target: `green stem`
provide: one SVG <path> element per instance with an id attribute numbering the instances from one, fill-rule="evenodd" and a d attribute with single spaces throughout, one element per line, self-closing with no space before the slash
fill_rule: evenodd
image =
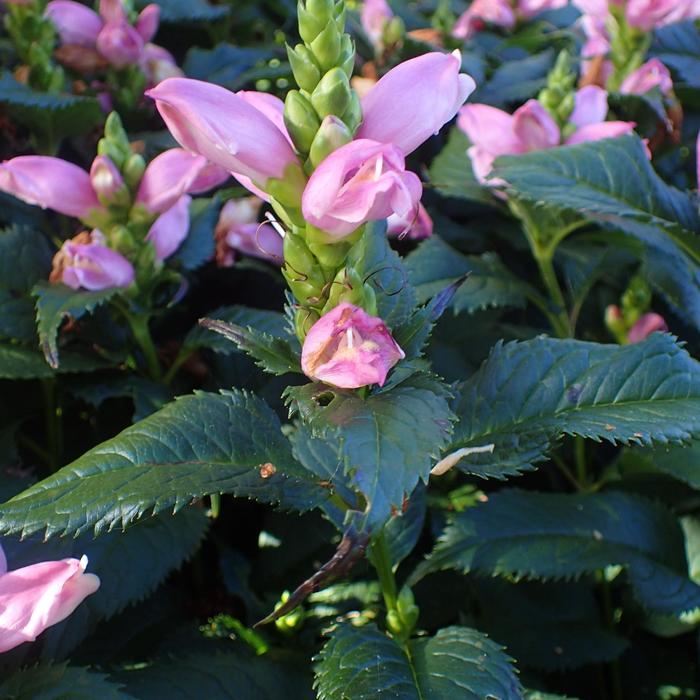
<path id="1" fill-rule="evenodd" d="M 128 321 L 135 339 L 138 345 L 142 351 L 146 361 L 150 377 L 155 381 L 161 382 L 162 373 L 155 346 L 152 339 L 149 328 L 150 315 L 146 313 L 140 314 L 133 314 L 126 312 L 126 317 Z"/>
<path id="2" fill-rule="evenodd" d="M 566 312 L 566 302 L 555 272 L 553 262 L 554 246 L 541 246 L 535 241 L 531 241 L 532 251 L 537 263 L 542 280 L 557 311 L 549 311 L 547 315 L 554 331 L 561 338 L 571 337 L 571 326 L 569 318 Z"/>
<path id="3" fill-rule="evenodd" d="M 388 612 L 397 610 L 397 605 L 398 593 L 388 545 L 383 528 L 374 541 L 371 553 L 371 560 L 376 570 L 386 607 Z"/>
<path id="4" fill-rule="evenodd" d="M 581 490 L 587 490 L 588 478 L 587 472 L 585 440 L 580 436 L 576 436 L 574 439 L 574 450 L 577 478 Z"/>
<path id="5" fill-rule="evenodd" d="M 163 377 L 163 383 L 169 386 L 172 381 L 181 367 L 193 354 L 195 350 L 182 348 L 169 368 Z"/>

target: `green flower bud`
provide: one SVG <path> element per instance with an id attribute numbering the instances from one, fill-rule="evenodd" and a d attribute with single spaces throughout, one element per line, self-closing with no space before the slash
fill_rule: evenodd
<path id="1" fill-rule="evenodd" d="M 266 192 L 270 195 L 286 208 L 297 209 L 301 208 L 301 198 L 307 182 L 307 178 L 302 169 L 297 163 L 290 163 L 285 169 L 282 178 L 278 179 L 270 178 L 265 185 Z"/>
<path id="2" fill-rule="evenodd" d="M 315 136 L 320 126 L 320 121 L 311 103 L 297 90 L 292 90 L 286 95 L 284 113 L 284 123 L 298 151 L 303 154 L 308 154 Z"/>
<path id="3" fill-rule="evenodd" d="M 354 93 L 350 86 L 349 79 L 343 70 L 339 68 L 333 68 L 325 74 L 311 95 L 311 101 L 318 114 L 322 117 L 330 115 L 342 116 L 351 105 L 352 99 Z"/>
<path id="4" fill-rule="evenodd" d="M 316 134 L 309 150 L 309 158 L 315 169 L 328 155 L 342 146 L 352 141 L 352 133 L 341 119 L 333 115 L 325 117 Z"/>
<path id="5" fill-rule="evenodd" d="M 328 16 L 324 17 L 316 17 L 313 12 L 307 9 L 302 1 L 300 0 L 297 11 L 298 17 L 298 21 L 299 33 L 302 39 L 306 44 L 310 44 L 323 29 L 329 18 Z"/>
<path id="6" fill-rule="evenodd" d="M 105 123 L 104 133 L 104 137 L 118 147 L 126 152 L 130 153 L 130 145 L 126 131 L 125 131 L 118 113 L 113 111 L 108 116 Z"/>
<path id="7" fill-rule="evenodd" d="M 622 297 L 622 305 L 623 313 L 626 314 L 633 310 L 641 314 L 648 310 L 651 303 L 651 291 L 648 284 L 643 278 L 636 276 L 630 282 Z"/>
<path id="8" fill-rule="evenodd" d="M 313 55 L 305 45 L 301 44 L 297 44 L 293 49 L 287 44 L 287 53 L 294 77 L 298 86 L 302 89 L 310 93 L 316 86 L 320 80 L 321 74 L 319 67 Z"/>
<path id="9" fill-rule="evenodd" d="M 317 312 L 307 308 L 301 308 L 296 311 L 294 319 L 295 329 L 296 334 L 300 341 L 302 342 L 313 325 L 319 320 L 320 316 Z"/>
<path id="10" fill-rule="evenodd" d="M 301 236 L 293 232 L 287 232 L 284 239 L 283 250 L 285 262 L 282 271 L 293 293 L 300 303 L 314 305 L 319 301 L 326 282 L 320 269 L 319 263 Z"/>
<path id="11" fill-rule="evenodd" d="M 342 36 L 333 20 L 329 20 L 322 32 L 320 32 L 310 45 L 310 49 L 320 65 L 323 71 L 327 71 L 336 66 L 341 54 L 341 38 Z"/>
<path id="12" fill-rule="evenodd" d="M 354 70 L 355 60 L 355 45 L 349 34 L 342 34 L 341 41 L 341 49 L 339 58 L 337 64 L 349 78 L 351 78 Z"/>
<path id="13" fill-rule="evenodd" d="M 343 267 L 336 275 L 330 287 L 328 299 L 322 311 L 322 315 L 330 311 L 340 304 L 346 302 L 362 308 L 372 315 L 376 314 L 376 296 L 373 288 L 369 285 L 364 283 L 358 272 L 353 268 Z"/>
<path id="14" fill-rule="evenodd" d="M 129 157 L 130 153 L 126 153 L 113 142 L 105 138 L 101 138 L 98 143 L 97 150 L 98 155 L 103 155 L 109 157 L 116 166 L 121 170 L 124 164 L 125 160 Z"/>
<path id="15" fill-rule="evenodd" d="M 404 628 L 409 636 L 413 630 L 418 620 L 419 614 L 419 609 L 416 605 L 414 596 L 410 587 L 404 585 L 399 594 L 397 601 L 397 609 L 404 623 Z"/>
<path id="16" fill-rule="evenodd" d="M 386 24 L 384 31 L 383 41 L 386 46 L 393 46 L 402 42 L 405 35 L 405 25 L 402 19 L 398 16 L 394 16 Z"/>
<path id="17" fill-rule="evenodd" d="M 124 179 L 128 187 L 135 189 L 139 184 L 146 168 L 146 164 L 144 158 L 139 154 L 133 154 L 129 156 L 124 164 L 122 171 Z"/>
<path id="18" fill-rule="evenodd" d="M 360 99 L 356 92 L 353 91 L 351 97 L 348 107 L 341 117 L 343 121 L 354 135 L 362 120 L 362 113 Z"/>
<path id="19" fill-rule="evenodd" d="M 117 226 L 110 229 L 108 233 L 108 237 L 111 247 L 123 255 L 128 257 L 133 255 L 137 251 L 138 247 L 137 243 L 130 229 L 126 226 Z"/>
<path id="20" fill-rule="evenodd" d="M 387 614 L 386 619 L 387 627 L 391 633 L 398 637 L 403 637 L 403 627 L 401 619 L 397 611 L 395 610 L 390 610 Z"/>
<path id="21" fill-rule="evenodd" d="M 307 12 L 311 13 L 318 20 L 325 24 L 329 20 L 333 19 L 336 14 L 336 4 L 335 0 L 306 0 L 305 4 Z"/>

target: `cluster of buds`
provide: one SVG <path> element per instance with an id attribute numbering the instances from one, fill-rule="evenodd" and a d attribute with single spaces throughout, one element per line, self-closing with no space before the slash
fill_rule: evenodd
<path id="1" fill-rule="evenodd" d="M 651 293 L 648 285 L 641 277 L 634 277 L 621 298 L 621 306 L 611 305 L 606 308 L 605 315 L 605 324 L 619 344 L 624 344 L 640 342 L 654 332 L 661 332 L 669 330 L 663 316 L 648 310 L 651 303 Z"/>
<path id="2" fill-rule="evenodd" d="M 508 30 L 512 30 L 519 19 L 528 20 L 545 11 L 562 8 L 567 5 L 568 0 L 474 0 L 469 7 L 457 20 L 452 29 L 452 36 L 462 40 L 471 38 L 477 32 L 483 30 L 487 24 Z"/>
<path id="3" fill-rule="evenodd" d="M 459 111 L 458 126 L 468 137 L 473 145 L 467 150 L 475 175 L 480 182 L 493 185 L 502 184 L 488 179 L 495 159 L 503 155 L 517 155 L 533 151 L 619 136 L 631 132 L 635 126 L 634 122 L 606 121 L 608 113 L 608 92 L 593 84 L 574 91 L 575 76 L 571 73 L 568 55 L 562 52 L 548 78 L 547 85 L 536 99 L 531 99 L 511 114 L 485 104 L 468 104 Z"/>
<path id="4" fill-rule="evenodd" d="M 99 0 L 99 13 L 74 0 L 51 0 L 46 7 L 45 17 L 56 27 L 61 45 L 56 51 L 56 56 L 61 63 L 81 76 L 92 78 L 92 83 L 106 101 L 111 95 L 119 105 L 132 106 L 141 99 L 144 88 L 153 86 L 165 78 L 182 74 L 172 56 L 166 49 L 150 42 L 158 30 L 160 11 L 158 4 L 149 4 L 137 15 L 131 6 L 130 0 Z"/>
<path id="5" fill-rule="evenodd" d="M 142 156 L 133 151 L 117 114 L 113 112 L 106 121 L 105 134 L 98 144 L 98 152 L 89 172 L 63 159 L 45 156 L 19 156 L 0 164 L 0 189 L 25 201 L 78 219 L 87 229 L 65 243 L 55 256 L 51 278 L 54 283 L 61 282 L 75 289 L 131 288 L 136 281 L 135 291 L 146 289 L 158 279 L 157 272 L 163 269 L 163 262 L 177 250 L 188 233 L 190 194 L 206 191 L 228 179 L 228 173 L 208 163 L 205 158 L 181 149 L 171 149 L 159 155 L 147 165 Z"/>
<path id="6" fill-rule="evenodd" d="M 56 43 L 56 30 L 52 22 L 43 16 L 46 0 L 4 0 L 7 12 L 4 18 L 4 25 L 16 53 L 23 65 L 14 73 L 17 79 L 35 89 L 45 92 L 59 93 L 64 87 L 65 79 L 63 70 L 53 62 L 53 54 Z"/>
<path id="7" fill-rule="evenodd" d="M 353 42 L 344 29 L 345 8 L 342 0 L 308 0 L 299 3 L 299 34 L 303 42 L 287 49 L 298 88 L 289 92 L 284 102 L 269 94 L 242 91 L 235 94 L 217 86 L 193 80 L 172 78 L 148 92 L 177 142 L 231 172 L 238 181 L 270 205 L 279 219 L 275 224 L 283 234 L 283 273 L 296 300 L 295 323 L 298 337 L 304 344 L 302 367 L 309 377 L 346 389 L 384 383 L 389 369 L 404 356 L 378 314 L 375 289 L 358 271 L 350 254 L 369 222 L 390 219 L 394 232 L 424 236 L 430 233 L 431 221 L 420 205 L 422 190 L 420 179 L 405 167 L 405 158 L 454 116 L 475 86 L 471 77 L 460 73 L 460 54 L 429 53 L 405 62 L 390 70 L 361 99 L 349 83 L 355 56 Z M 223 225 L 217 239 L 237 240 L 230 235 L 231 226 Z"/>

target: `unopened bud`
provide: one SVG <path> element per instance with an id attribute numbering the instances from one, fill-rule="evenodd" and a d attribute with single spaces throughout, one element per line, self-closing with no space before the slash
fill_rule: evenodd
<path id="1" fill-rule="evenodd" d="M 387 46 L 393 46 L 402 42 L 405 35 L 405 25 L 402 19 L 398 16 L 393 16 L 387 23 L 384 30 L 383 37 L 384 44 Z"/>
<path id="2" fill-rule="evenodd" d="M 110 247 L 111 247 L 127 257 L 131 257 L 136 251 L 138 247 L 132 233 L 128 227 L 124 226 L 118 226 L 112 228 L 109 232 L 109 237 Z"/>
<path id="3" fill-rule="evenodd" d="M 352 133 L 341 119 L 333 115 L 330 115 L 324 118 L 314 138 L 309 151 L 310 161 L 315 168 L 332 152 L 352 141 Z"/>
<path id="4" fill-rule="evenodd" d="M 337 64 L 350 79 L 353 73 L 355 64 L 355 46 L 351 36 L 345 33 L 341 38 L 341 49 L 339 58 Z"/>
<path id="5" fill-rule="evenodd" d="M 299 33 L 302 39 L 306 44 L 310 44 L 323 29 L 328 21 L 329 17 L 316 17 L 313 12 L 307 8 L 302 0 L 300 0 L 297 9 Z"/>
<path id="6" fill-rule="evenodd" d="M 308 153 L 320 126 L 320 121 L 311 103 L 297 90 L 289 91 L 285 100 L 284 117 L 284 122 L 292 140 L 298 151 L 303 154 Z"/>
<path id="7" fill-rule="evenodd" d="M 117 146 L 125 151 L 130 149 L 130 146 L 127 134 L 123 126 L 120 118 L 117 112 L 111 112 L 108 116 L 105 122 L 104 134 L 105 138 L 111 141 Z"/>
<path id="8" fill-rule="evenodd" d="M 123 167 L 123 175 L 127 185 L 131 188 L 136 188 L 140 182 L 145 171 L 146 165 L 144 158 L 139 154 L 132 154 L 126 161 Z"/>
<path id="9" fill-rule="evenodd" d="M 333 19 L 335 15 L 335 0 L 306 0 L 305 5 L 307 12 L 311 13 L 314 17 L 325 24 L 329 20 Z"/>
<path id="10" fill-rule="evenodd" d="M 319 82 L 321 77 L 321 73 L 314 57 L 307 47 L 302 44 L 297 44 L 293 49 L 287 44 L 287 53 L 294 77 L 298 86 L 303 90 L 311 93 Z"/>
<path id="11" fill-rule="evenodd" d="M 348 127 L 352 133 L 355 133 L 362 120 L 362 115 L 360 99 L 357 93 L 353 90 L 348 107 L 341 117 L 343 121 Z"/>
<path id="12" fill-rule="evenodd" d="M 101 203 L 106 206 L 112 205 L 125 206 L 130 206 L 130 197 L 122 176 L 120 172 L 110 158 L 106 156 L 98 155 L 93 162 L 90 171 L 90 175 L 91 183 Z"/>
<path id="13" fill-rule="evenodd" d="M 341 54 L 341 34 L 333 20 L 330 18 L 325 27 L 311 43 L 310 48 L 321 67 L 323 71 L 327 71 L 336 66 Z"/>
<path id="14" fill-rule="evenodd" d="M 311 101 L 317 112 L 322 118 L 329 115 L 342 116 L 351 105 L 353 93 L 347 76 L 341 68 L 334 68 L 325 74 L 311 95 Z"/>
<path id="15" fill-rule="evenodd" d="M 609 305 L 605 311 L 605 323 L 608 329 L 617 340 L 619 342 L 625 342 L 626 339 L 628 326 L 624 318 L 620 309 L 617 305 Z"/>

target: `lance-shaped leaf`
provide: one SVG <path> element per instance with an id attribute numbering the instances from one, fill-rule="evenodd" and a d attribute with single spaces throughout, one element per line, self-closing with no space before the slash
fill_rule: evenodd
<path id="1" fill-rule="evenodd" d="M 356 392 L 337 390 L 322 384 L 312 384 L 288 389 L 287 397 L 316 437 L 337 444 L 344 470 L 333 477 L 363 494 L 367 502 L 365 516 L 370 524 L 380 525 L 396 510 L 401 510 L 405 496 L 412 492 L 419 480 L 426 480 L 441 448 L 449 438 L 453 416 L 448 404 L 449 393 L 446 387 L 430 375 L 416 374 L 396 385 L 362 399 Z"/>
<path id="2" fill-rule="evenodd" d="M 359 628 L 343 623 L 334 629 L 317 659 L 315 686 L 319 700 L 338 700 L 342 698 L 373 698 L 390 697 L 405 700 L 454 700 L 483 700 L 488 697 L 503 700 L 522 700 L 523 692 L 509 659 L 500 647 L 484 635 L 474 630 L 462 627 L 451 627 L 440 630 L 434 637 L 410 640 L 406 651 L 393 640 L 382 633 L 372 623 Z"/>
<path id="3" fill-rule="evenodd" d="M 478 372 L 464 384 L 455 411 L 460 419 L 456 426 L 450 450 L 494 444 L 494 452 L 468 455 L 458 465 L 466 471 L 484 476 L 501 477 L 527 469 L 545 458 L 551 443 L 565 433 L 598 440 L 645 445 L 684 441 L 700 435 L 700 365 L 667 334 L 654 334 L 643 342 L 627 346 L 607 345 L 571 340 L 540 338 L 520 343 L 497 344 Z"/>
<path id="4" fill-rule="evenodd" d="M 455 569 L 486 574 L 547 579 L 571 578 L 613 565 L 624 566 L 636 597 L 647 609 L 661 613 L 680 613 L 700 606 L 700 586 L 689 579 L 683 535 L 677 519 L 662 506 L 637 496 L 618 492 L 587 494 L 548 494 L 509 489 L 490 496 L 488 501 L 457 515 L 444 532 L 434 551 L 412 577 L 413 582 L 431 571 Z"/>
<path id="5" fill-rule="evenodd" d="M 166 509 L 177 510 L 194 499 L 213 493 L 230 493 L 267 502 L 279 502 L 285 507 L 303 510 L 315 507 L 325 500 L 326 492 L 293 458 L 290 445 L 281 432 L 278 418 L 262 400 L 243 392 L 224 392 L 217 394 L 198 392 L 193 395 L 182 397 L 113 438 L 90 450 L 77 460 L 0 506 L 0 530 L 4 533 L 21 532 L 24 536 L 44 529 L 47 535 L 80 533 L 92 528 L 96 533 Z"/>
<path id="6" fill-rule="evenodd" d="M 59 359 L 57 337 L 59 327 L 64 320 L 69 317 L 77 319 L 90 312 L 113 297 L 120 290 L 113 288 L 97 291 L 75 290 L 63 284 L 38 283 L 34 288 L 33 293 L 36 297 L 37 327 L 39 335 L 40 344 L 49 365 L 53 368 L 59 367 Z"/>
<path id="7" fill-rule="evenodd" d="M 525 293 L 528 286 L 512 275 L 495 254 L 489 253 L 479 256 L 465 256 L 450 246 L 438 236 L 434 235 L 420 244 L 418 248 L 406 257 L 406 265 L 410 280 L 416 289 L 419 301 L 424 301 L 464 276 L 464 281 L 456 292 L 451 304 L 457 314 L 462 311 L 472 312 L 492 307 L 521 307 L 525 305 Z"/>
<path id="8" fill-rule="evenodd" d="M 677 22 L 654 30 L 654 42 L 651 48 L 651 52 L 676 73 L 680 80 L 695 88 L 700 87 L 700 33 L 694 21 Z"/>

